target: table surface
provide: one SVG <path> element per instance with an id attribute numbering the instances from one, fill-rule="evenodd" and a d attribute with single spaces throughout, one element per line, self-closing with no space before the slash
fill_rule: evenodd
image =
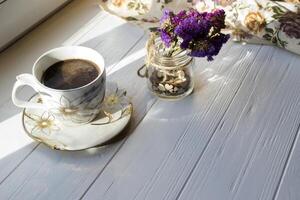
<path id="1" fill-rule="evenodd" d="M 142 30 L 100 10 L 96 0 L 74 1 L 8 49 L 0 54 L 0 114 L 0 199 L 81 199 L 122 200 L 145 199 L 160 200 L 164 199 L 195 200 L 211 200 L 240 199 L 244 200 L 269 199 L 300 200 L 300 99 L 300 57 L 275 47 L 256 45 L 244 45 L 228 42 L 213 62 L 208 62 L 204 59 L 196 59 L 196 85 L 194 93 L 183 100 L 171 102 L 159 100 L 149 93 L 144 80 L 135 75 L 137 70 L 143 63 L 145 52 L 144 46 L 147 37 Z M 32 141 L 22 130 L 20 109 L 13 106 L 10 98 L 11 90 L 17 74 L 30 72 L 34 59 L 47 50 L 61 45 L 82 45 L 95 49 L 103 55 L 107 64 L 108 80 L 114 81 L 126 88 L 134 106 L 133 118 L 128 128 L 124 130 L 115 142 L 105 147 L 76 152 L 54 151 L 42 144 Z M 24 88 L 22 92 L 25 96 L 31 93 L 30 89 Z"/>

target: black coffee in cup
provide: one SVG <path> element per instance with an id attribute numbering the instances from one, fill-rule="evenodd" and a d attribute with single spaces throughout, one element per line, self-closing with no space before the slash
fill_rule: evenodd
<path id="1" fill-rule="evenodd" d="M 46 86 L 51 88 L 64 90 L 68 89 L 72 89 L 80 87 L 86 85 L 96 79 L 100 73 L 100 69 L 97 65 L 90 61 L 79 59 L 68 59 L 70 60 L 65 60 L 57 62 L 50 66 L 43 74 L 41 82 Z"/>

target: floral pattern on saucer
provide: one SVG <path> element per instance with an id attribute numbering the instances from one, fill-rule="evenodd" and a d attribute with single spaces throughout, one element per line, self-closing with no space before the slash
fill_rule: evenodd
<path id="1" fill-rule="evenodd" d="M 127 92 L 125 90 L 118 88 L 116 84 L 109 84 L 107 87 L 107 91 L 103 102 L 102 103 L 100 108 L 103 115 L 100 114 L 100 116 L 105 116 L 107 120 L 106 122 L 95 120 L 90 124 L 94 125 L 99 125 L 104 124 L 111 123 L 121 118 L 131 114 L 132 112 L 132 106 L 130 102 L 130 100 L 127 96 Z"/>
<path id="2" fill-rule="evenodd" d="M 45 135 L 49 135 L 53 132 L 56 132 L 60 130 L 60 129 L 55 120 L 54 116 L 46 111 L 41 115 L 23 113 L 30 119 L 33 127 L 31 131 L 32 136 L 33 135 L 35 135 L 40 132 L 41 132 Z"/>
<path id="3" fill-rule="evenodd" d="M 101 105 L 99 114 L 97 116 L 91 123 L 71 127 L 60 123 L 60 119 L 55 119 L 54 115 L 47 111 L 35 109 L 24 109 L 23 114 L 23 126 L 26 133 L 32 138 L 37 141 L 45 144 L 53 149 L 62 150 L 77 150 L 86 149 L 103 143 L 118 134 L 128 123 L 132 115 L 133 107 L 127 95 L 125 90 L 121 89 L 114 83 L 108 83 L 107 85 L 105 98 Z M 36 94 L 29 100 L 33 102 L 43 103 L 40 94 Z"/>

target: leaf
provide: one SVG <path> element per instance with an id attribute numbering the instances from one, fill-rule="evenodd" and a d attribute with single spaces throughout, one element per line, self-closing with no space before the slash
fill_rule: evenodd
<path id="1" fill-rule="evenodd" d="M 149 30 L 151 32 L 157 32 L 159 28 L 160 27 L 150 27 Z"/>
<path id="2" fill-rule="evenodd" d="M 139 3 L 137 3 L 135 9 L 136 10 L 140 10 L 141 6 L 141 4 Z"/>
<path id="3" fill-rule="evenodd" d="M 244 9 L 249 8 L 249 5 L 244 4 L 240 4 L 242 5 L 239 5 L 238 9 L 240 10 Z"/>
<path id="4" fill-rule="evenodd" d="M 129 9 L 133 9 L 135 5 L 134 2 L 129 2 L 127 5 L 127 6 Z"/>
<path id="5" fill-rule="evenodd" d="M 284 12 L 281 8 L 277 6 L 272 6 L 274 7 L 271 7 L 273 11 L 275 14 L 280 14 L 278 15 L 284 14 Z"/>
<path id="6" fill-rule="evenodd" d="M 267 28 L 266 26 L 265 31 L 269 33 L 274 34 L 274 30 L 271 28 Z"/>
<path id="7" fill-rule="evenodd" d="M 130 17 L 125 17 L 126 20 L 131 21 L 138 21 L 138 19 L 134 17 L 128 16 Z"/>
<path id="8" fill-rule="evenodd" d="M 279 42 L 279 43 L 281 46 L 281 47 L 285 48 L 288 43 L 285 41 L 283 41 L 278 38 Z"/>
<path id="9" fill-rule="evenodd" d="M 279 14 L 275 14 L 271 16 L 273 17 L 271 18 L 278 19 L 283 15 Z"/>
<path id="10" fill-rule="evenodd" d="M 143 4 L 142 2 L 142 9 L 145 11 L 149 11 L 149 9 L 146 4 Z"/>
<path id="11" fill-rule="evenodd" d="M 271 40 L 272 36 L 268 34 L 264 34 L 266 35 L 263 35 L 263 39 L 264 38 L 267 40 Z"/>
<path id="12" fill-rule="evenodd" d="M 164 0 L 164 3 L 167 4 L 172 2 L 174 0 Z"/>
<path id="13" fill-rule="evenodd" d="M 278 40 L 278 38 L 277 37 L 273 37 L 272 36 L 271 41 L 273 44 L 277 44 Z"/>

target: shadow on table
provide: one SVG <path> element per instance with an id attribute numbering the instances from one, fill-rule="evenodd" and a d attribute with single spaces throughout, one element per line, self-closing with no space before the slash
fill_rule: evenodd
<path id="1" fill-rule="evenodd" d="M 220 55 L 216 56 L 215 61 L 209 62 L 204 58 L 196 58 L 194 74 L 194 78 L 195 84 L 193 94 L 187 97 L 183 100 L 175 101 L 159 101 L 157 105 L 147 114 L 147 117 L 152 120 L 156 121 L 156 123 L 180 123 L 191 120 L 201 112 L 207 112 L 206 110 L 210 108 L 206 106 L 211 104 L 215 101 L 222 101 L 227 98 L 227 94 L 220 95 L 218 91 L 225 87 L 232 82 L 237 81 L 230 77 L 230 73 L 234 70 L 249 57 L 254 53 L 246 51 L 244 57 L 237 59 L 236 56 L 226 53 L 229 52 L 228 48 L 233 48 L 238 51 L 242 47 L 238 44 L 225 44 L 227 45 L 231 45 L 224 50 L 220 52 Z"/>

